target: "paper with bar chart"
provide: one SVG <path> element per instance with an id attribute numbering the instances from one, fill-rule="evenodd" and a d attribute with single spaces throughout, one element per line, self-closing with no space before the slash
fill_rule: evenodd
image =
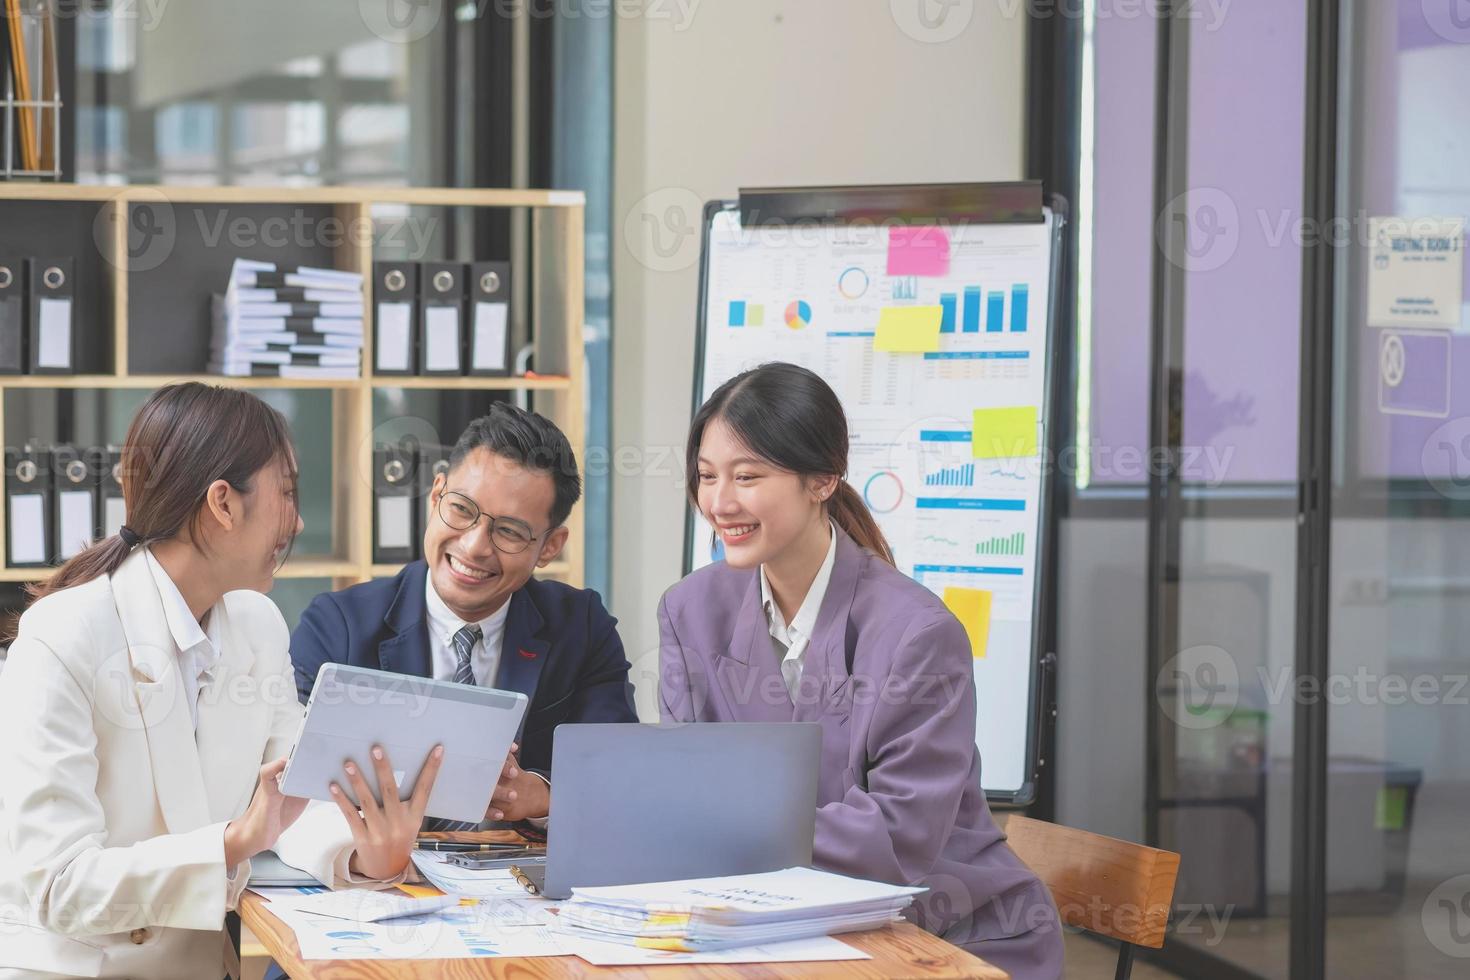
<path id="1" fill-rule="evenodd" d="M 1049 211 L 1045 224 L 961 225 L 930 229 L 836 226 L 817 229 L 741 229 L 737 210 L 716 211 L 707 227 L 700 400 L 734 375 L 767 361 L 782 360 L 806 366 L 830 382 L 842 400 L 850 425 L 849 478 L 891 542 L 900 568 L 943 600 L 966 629 L 977 686 L 978 724 L 985 788 L 992 793 L 1016 792 L 1026 780 L 1026 744 L 1037 597 L 1037 559 L 1048 364 L 1048 300 L 1055 225 Z M 688 564 L 694 569 L 712 561 L 709 527 L 695 515 Z"/>

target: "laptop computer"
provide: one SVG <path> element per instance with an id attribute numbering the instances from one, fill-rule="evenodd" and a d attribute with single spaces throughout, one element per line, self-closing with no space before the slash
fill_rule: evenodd
<path id="1" fill-rule="evenodd" d="M 821 728 L 814 723 L 704 723 L 687 725 L 565 724 L 554 734 L 554 770 L 546 857 L 538 862 L 516 862 L 529 887 L 552 899 L 568 898 L 573 887 L 616 885 L 763 872 L 812 864 Z"/>

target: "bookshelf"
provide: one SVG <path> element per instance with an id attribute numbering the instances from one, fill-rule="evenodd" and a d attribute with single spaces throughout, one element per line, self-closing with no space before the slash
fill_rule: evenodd
<path id="1" fill-rule="evenodd" d="M 304 187 L 0 184 L 0 248 L 12 254 L 76 254 L 80 322 L 106 342 L 77 376 L 0 375 L 0 434 L 9 391 L 149 390 L 171 382 L 190 381 L 248 389 L 328 390 L 332 465 L 330 554 L 294 555 L 277 576 L 281 579 L 331 579 L 335 588 L 397 573 L 399 566 L 372 563 L 372 452 L 375 392 L 396 389 L 454 392 L 534 393 L 534 408 L 562 428 L 580 461 L 585 460 L 583 356 L 584 195 L 579 191 L 372 187 Z M 528 335 L 535 348 L 536 378 L 373 377 L 371 272 L 381 219 L 373 209 L 521 209 L 530 214 L 530 267 L 517 276 L 528 297 Z M 176 310 L 167 306 L 177 284 L 194 291 L 223 288 L 223 276 L 201 272 L 201 259 L 216 266 L 240 253 L 224 242 L 203 253 L 197 239 L 244 216 L 259 228 L 303 217 L 303 224 L 359 230 L 357 234 L 316 235 L 305 250 L 285 246 L 276 262 L 325 265 L 362 273 L 365 283 L 363 374 L 355 379 L 236 378 L 151 368 L 150 360 L 178 355 L 179 341 L 202 349 L 208 342 L 208 320 L 190 299 Z M 569 539 L 562 556 L 537 574 L 583 585 L 585 520 L 580 505 L 568 519 Z M 148 242 L 130 252 L 129 231 L 141 211 L 171 219 L 175 238 L 161 261 Z M 0 566 L 0 583 L 43 579 L 48 570 Z M 177 336 L 141 344 L 144 321 L 149 329 L 172 329 Z M 499 258 L 458 254 L 399 255 L 413 260 Z M 257 247 L 247 257 L 271 259 L 273 253 Z M 8 514 L 0 507 L 0 541 Z"/>

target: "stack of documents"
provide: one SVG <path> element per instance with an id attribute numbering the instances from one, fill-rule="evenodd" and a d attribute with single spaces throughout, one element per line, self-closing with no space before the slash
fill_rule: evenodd
<path id="1" fill-rule="evenodd" d="M 358 273 L 306 267 L 279 270 L 273 263 L 236 259 L 226 293 L 214 295 L 210 372 L 233 376 L 275 376 L 293 378 L 354 378 L 360 375 L 363 338 L 363 277 Z"/>
<path id="2" fill-rule="evenodd" d="M 573 897 L 561 907 L 557 928 L 570 936 L 655 949 L 690 952 L 730 949 L 878 928 L 895 920 L 925 888 L 894 886 L 803 868 L 792 868 L 769 873 L 635 885 L 573 889 Z"/>
<path id="3" fill-rule="evenodd" d="M 438 960 L 495 957 L 534 957 L 575 955 L 592 964 L 641 966 L 680 963 L 813 962 L 869 959 L 869 955 L 836 939 L 821 937 L 737 949 L 683 953 L 577 938 L 555 929 L 558 904 L 526 895 L 507 870 L 483 873 L 478 899 L 453 896 L 426 899 L 434 890 L 406 884 L 383 892 L 345 890 L 332 893 L 319 886 L 283 887 L 249 886 L 266 901 L 264 908 L 293 931 L 303 960 L 394 959 Z"/>

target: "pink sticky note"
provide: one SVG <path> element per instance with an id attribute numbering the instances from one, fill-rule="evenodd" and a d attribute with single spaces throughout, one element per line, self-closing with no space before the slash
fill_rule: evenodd
<path id="1" fill-rule="evenodd" d="M 891 276 L 948 276 L 950 265 L 950 240 L 946 230 L 941 227 L 893 227 L 889 229 L 889 244 L 887 274 Z"/>

